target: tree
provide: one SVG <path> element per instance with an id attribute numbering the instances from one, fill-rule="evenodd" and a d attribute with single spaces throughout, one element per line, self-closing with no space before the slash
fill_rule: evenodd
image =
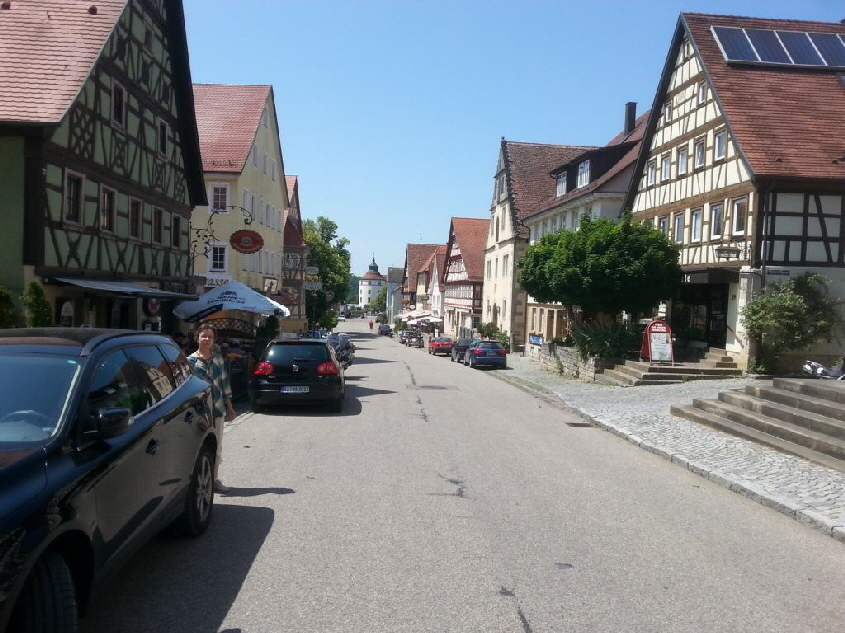
<path id="1" fill-rule="evenodd" d="M 21 324 L 21 317 L 17 307 L 11 294 L 5 287 L 0 286 L 0 327 L 9 328 L 19 327 Z"/>
<path id="2" fill-rule="evenodd" d="M 778 358 L 783 352 L 804 349 L 812 344 L 832 337 L 843 330 L 843 321 L 839 311 L 844 300 L 828 296 L 827 279 L 816 273 L 807 273 L 767 287 L 741 310 L 741 317 L 750 337 L 760 340 L 761 346 L 760 369 L 773 371 Z"/>
<path id="3" fill-rule="evenodd" d="M 386 311 L 387 299 L 387 286 L 383 286 L 376 297 L 371 304 L 371 307 L 373 311 L 378 313 L 382 313 Z"/>
<path id="4" fill-rule="evenodd" d="M 22 301 L 25 313 L 25 322 L 27 327 L 48 327 L 53 325 L 53 319 L 51 307 L 45 296 L 42 285 L 35 281 L 31 281 L 22 297 Z"/>
<path id="5" fill-rule="evenodd" d="M 564 231 L 546 235 L 528 248 L 524 257 L 519 263 L 519 282 L 530 295 L 541 302 L 558 302 L 570 308 L 577 305 L 586 312 L 603 314 L 615 317 L 624 311 L 636 315 L 644 313 L 673 295 L 680 282 L 682 273 L 678 263 L 679 247 L 669 242 L 665 235 L 649 225 L 631 222 L 630 214 L 625 214 L 619 225 L 604 219 L 592 220 L 585 214 L 578 231 Z"/>
<path id="6" fill-rule="evenodd" d="M 350 281 L 350 255 L 347 248 L 349 240 L 337 237 L 337 224 L 325 217 L 320 216 L 315 220 L 306 220 L 303 225 L 303 233 L 305 241 L 309 248 L 308 263 L 319 268 L 319 278 L 322 283 L 322 291 L 306 291 L 306 307 L 308 316 L 317 321 L 329 310 L 329 303 L 325 294 L 329 292 L 340 300 L 348 296 Z"/>

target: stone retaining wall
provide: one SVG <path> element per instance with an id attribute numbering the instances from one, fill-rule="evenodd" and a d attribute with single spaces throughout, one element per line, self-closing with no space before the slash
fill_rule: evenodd
<path id="1" fill-rule="evenodd" d="M 549 343 L 544 343 L 540 345 L 526 345 L 526 353 L 531 359 L 539 364 L 541 368 L 547 371 L 582 380 L 595 381 L 596 375 L 605 369 L 610 369 L 622 361 L 618 359 L 592 358 L 583 361 L 575 348 L 559 346 Z"/>

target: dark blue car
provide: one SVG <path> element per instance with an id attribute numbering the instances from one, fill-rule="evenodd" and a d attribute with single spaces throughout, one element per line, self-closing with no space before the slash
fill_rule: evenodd
<path id="1" fill-rule="evenodd" d="M 467 348 L 463 355 L 463 361 L 466 366 L 473 367 L 487 366 L 496 367 L 506 367 L 507 361 L 507 353 L 502 344 L 496 341 L 477 340 L 470 344 Z"/>
<path id="2" fill-rule="evenodd" d="M 187 359 L 170 337 L 135 331 L 53 328 L 0 330 L 0 631 L 76 631 L 76 621 L 96 589 L 103 586 L 110 573 L 150 537 L 174 522 L 181 532 L 194 536 L 203 533 L 211 521 L 213 505 L 212 485 L 217 442 L 211 415 L 210 384 L 192 375 Z"/>

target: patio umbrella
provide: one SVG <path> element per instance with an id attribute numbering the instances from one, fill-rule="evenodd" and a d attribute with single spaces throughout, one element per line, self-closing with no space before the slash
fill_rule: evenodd
<path id="1" fill-rule="evenodd" d="M 230 281 L 225 284 L 207 292 L 194 301 L 186 301 L 179 304 L 173 309 L 174 315 L 187 322 L 196 322 L 207 316 L 222 310 L 239 310 L 266 315 L 289 316 L 290 312 L 288 308 L 257 292 L 242 283 L 235 281 Z"/>

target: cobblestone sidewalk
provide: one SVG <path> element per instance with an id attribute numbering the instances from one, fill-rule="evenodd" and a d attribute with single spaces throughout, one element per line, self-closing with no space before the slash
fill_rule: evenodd
<path id="1" fill-rule="evenodd" d="M 544 397 L 557 399 L 582 417 L 601 427 L 716 483 L 794 518 L 845 543 L 845 474 L 714 429 L 673 416 L 668 412 L 671 404 L 689 404 L 695 398 L 715 398 L 720 391 L 743 387 L 750 379 L 705 380 L 673 385 L 629 387 L 617 387 L 571 380 L 542 370 L 528 358 L 513 355 L 508 358 L 509 369 L 488 372 L 492 376 Z"/>

